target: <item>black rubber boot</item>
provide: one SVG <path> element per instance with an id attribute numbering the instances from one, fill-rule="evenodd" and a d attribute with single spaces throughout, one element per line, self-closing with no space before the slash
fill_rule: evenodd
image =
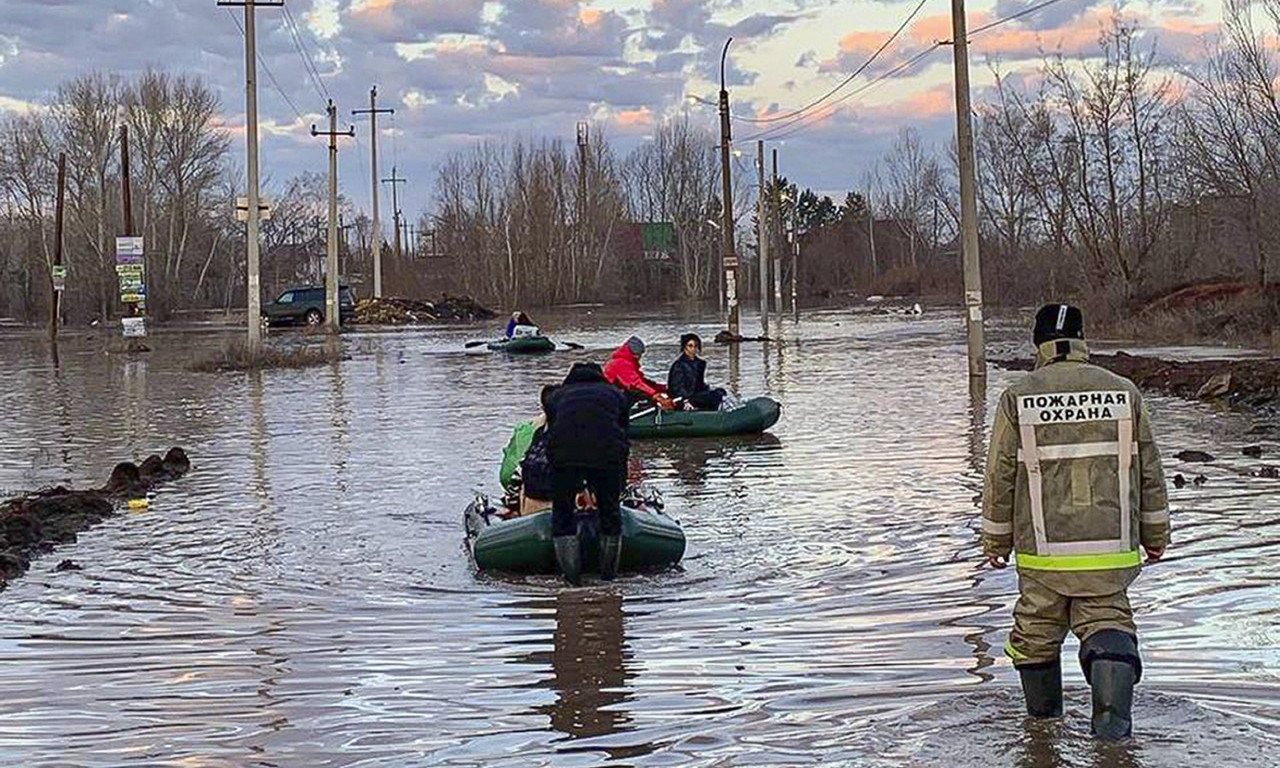
<path id="1" fill-rule="evenodd" d="M 576 534 L 554 537 L 554 546 L 556 561 L 561 572 L 570 584 L 577 586 L 581 584 L 581 558 L 578 538 Z"/>
<path id="2" fill-rule="evenodd" d="M 616 578 L 619 568 L 622 543 L 621 536 L 616 535 L 612 536 L 599 536 L 599 572 L 602 580 L 610 581 Z"/>
<path id="3" fill-rule="evenodd" d="M 1093 713 L 1092 718 L 1092 733 L 1099 738 L 1109 740 L 1118 740 L 1130 737 L 1132 729 L 1132 696 L 1135 683 L 1135 669 L 1126 661 L 1096 660 L 1093 664 L 1091 685 Z"/>
<path id="4" fill-rule="evenodd" d="M 1082 668 L 1092 690 L 1092 733 L 1100 739 L 1118 740 L 1130 737 L 1132 729 L 1132 708 L 1133 688 L 1141 677 L 1141 663 L 1135 638 L 1130 634 L 1116 630 L 1104 630 L 1088 638 L 1081 646 L 1080 656 Z"/>
<path id="5" fill-rule="evenodd" d="M 1018 665 L 1018 669 L 1029 715 L 1038 718 L 1055 718 L 1063 715 L 1063 698 L 1060 660 L 1028 665 Z"/>

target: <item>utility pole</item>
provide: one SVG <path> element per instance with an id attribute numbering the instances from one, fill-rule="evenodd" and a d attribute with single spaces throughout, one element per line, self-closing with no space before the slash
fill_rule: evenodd
<path id="1" fill-rule="evenodd" d="M 866 211 L 869 241 L 871 264 L 871 275 L 873 285 L 878 273 L 876 243 L 874 231 L 874 214 L 872 208 L 872 201 L 870 189 L 868 190 L 866 200 Z M 873 286 L 870 290 L 874 290 Z"/>
<path id="2" fill-rule="evenodd" d="M 131 237 L 135 235 L 134 224 L 131 202 L 131 189 L 129 163 L 128 128 L 126 123 L 120 129 L 122 185 L 122 197 L 124 236 Z"/>
<path id="3" fill-rule="evenodd" d="M 577 268 L 579 259 L 586 263 L 587 249 L 585 235 L 586 228 L 585 223 L 586 216 L 587 178 L 586 172 L 589 143 L 589 124 L 584 121 L 577 124 L 578 171 L 579 192 L 577 210 L 577 253 L 573 255 L 571 263 L 571 284 L 573 300 L 577 301 L 579 294 Z"/>
<path id="4" fill-rule="evenodd" d="M 122 124 L 120 130 L 122 200 L 123 236 L 128 237 L 134 237 L 135 233 L 131 201 L 131 186 L 128 139 L 128 124 Z M 142 293 L 142 301 L 129 304 L 128 314 L 135 316 L 140 315 L 145 315 L 145 293 Z M 145 281 L 145 257 L 143 257 L 143 273 Z"/>
<path id="5" fill-rule="evenodd" d="M 731 38 L 724 45 L 721 58 L 719 99 L 723 208 L 722 241 L 722 260 L 723 278 L 728 315 L 728 331 L 734 337 L 740 336 L 739 309 L 737 295 L 737 275 L 738 263 L 734 243 L 734 228 L 733 195 L 730 164 L 730 148 L 731 134 L 728 93 L 725 87 L 725 61 Z"/>
<path id="6" fill-rule="evenodd" d="M 354 137 L 354 126 L 342 132 L 337 130 L 337 110 L 331 98 L 327 106 L 327 113 L 329 117 L 329 131 L 321 131 L 313 124 L 311 128 L 311 136 L 327 136 L 329 144 L 329 179 L 328 226 L 326 239 L 327 253 L 325 274 L 326 296 L 325 325 L 330 332 L 338 332 L 340 325 L 338 243 L 337 181 L 338 171 L 337 138 L 341 136 Z"/>
<path id="7" fill-rule="evenodd" d="M 382 298 L 382 274 L 381 261 L 382 245 L 379 206 L 379 177 L 377 159 L 377 114 L 394 114 L 394 109 L 377 107 L 377 87 L 373 86 L 370 92 L 370 105 L 368 110 L 353 110 L 352 114 L 368 114 L 370 119 L 372 186 L 372 228 L 371 247 L 373 262 L 374 284 L 374 298 Z"/>
<path id="8" fill-rule="evenodd" d="M 66 275 L 63 269 L 63 238 L 66 158 L 65 153 L 60 153 L 58 159 L 55 219 L 55 242 L 51 283 L 51 311 L 49 329 L 51 342 L 56 344 L 58 332 L 62 291 L 58 287 L 58 277 Z"/>
<path id="9" fill-rule="evenodd" d="M 795 227 L 792 247 L 791 292 L 791 302 L 794 320 L 799 321 L 798 292 L 798 264 L 801 246 L 800 241 L 800 233 L 798 227 Z"/>
<path id="10" fill-rule="evenodd" d="M 759 298 L 762 334 L 765 338 L 769 336 L 769 258 L 767 189 L 765 185 L 765 157 L 763 140 L 757 140 L 758 193 L 757 238 L 759 269 Z"/>
<path id="11" fill-rule="evenodd" d="M 398 202 L 398 190 L 397 185 L 406 182 L 406 179 L 397 176 L 397 170 L 394 165 L 391 178 L 381 180 L 392 185 L 393 203 L 393 218 L 395 227 L 394 246 L 394 255 L 398 262 L 401 257 L 401 231 L 400 227 L 401 219 L 401 214 Z"/>
<path id="12" fill-rule="evenodd" d="M 259 258 L 260 218 L 259 172 L 258 163 L 258 134 L 255 12 L 257 7 L 282 7 L 285 0 L 218 0 L 218 6 L 240 6 L 244 8 L 246 102 L 247 198 L 247 307 L 248 349 L 255 355 L 261 339 L 261 283 Z"/>
<path id="13" fill-rule="evenodd" d="M 969 367 L 970 378 L 986 377 L 986 369 L 983 321 L 983 304 L 977 216 L 974 142 L 972 129 L 967 44 L 967 27 L 964 0 L 952 0 L 953 42 L 955 70 L 955 91 L 957 114 L 957 138 L 961 202 L 961 230 Z"/>
<path id="14" fill-rule="evenodd" d="M 780 195 L 778 172 L 778 151 L 776 147 L 772 149 L 772 208 L 769 219 L 770 223 L 770 253 L 772 257 L 779 239 Z M 773 257 L 774 299 L 774 307 L 779 314 L 783 311 L 782 279 L 782 253 L 779 248 L 777 255 Z"/>

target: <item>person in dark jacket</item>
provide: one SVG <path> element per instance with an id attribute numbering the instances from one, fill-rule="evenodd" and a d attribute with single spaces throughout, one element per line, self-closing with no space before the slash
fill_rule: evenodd
<path id="1" fill-rule="evenodd" d="M 681 336 L 682 354 L 671 365 L 668 377 L 667 388 L 671 398 L 684 399 L 684 410 L 718 410 L 725 397 L 725 389 L 711 389 L 705 381 L 706 361 L 699 356 L 702 349 L 702 342 L 699 336 L 693 333 L 687 333 Z"/>
<path id="2" fill-rule="evenodd" d="M 596 498 L 600 538 L 600 576 L 608 581 L 616 576 L 621 550 L 621 522 L 619 504 L 629 456 L 628 425 L 629 403 L 625 395 L 606 381 L 600 366 L 594 363 L 575 363 L 550 403 L 547 447 L 552 471 L 553 501 L 552 526 L 557 563 L 568 581 L 576 585 L 581 579 L 581 563 L 576 524 L 576 498 L 584 483 L 590 487 Z"/>

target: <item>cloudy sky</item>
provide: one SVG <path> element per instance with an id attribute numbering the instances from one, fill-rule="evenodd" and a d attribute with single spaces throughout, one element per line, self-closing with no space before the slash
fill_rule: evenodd
<path id="1" fill-rule="evenodd" d="M 800 183 L 835 194 L 857 186 L 903 125 L 916 126 L 930 143 L 948 142 L 954 127 L 950 48 L 942 47 L 894 76 L 863 86 L 950 35 L 949 0 L 287 0 L 289 13 L 269 8 L 258 11 L 259 53 L 275 82 L 260 69 L 263 168 L 276 183 L 302 170 L 325 170 L 325 150 L 307 129 L 323 119 L 324 94 L 333 95 L 344 122 L 355 122 L 359 138 L 340 154 L 343 191 L 362 207 L 368 202 L 368 126 L 348 112 L 366 105 L 371 84 L 379 86 L 380 106 L 394 107 L 397 115 L 380 123 L 383 170 L 395 162 L 408 181 L 403 209 L 414 212 L 429 204 L 434 172 L 443 154 L 491 138 L 515 135 L 572 139 L 577 121 L 592 120 L 624 150 L 642 141 L 662 117 L 682 113 L 713 127 L 716 111 L 689 97 L 714 100 L 720 47 L 732 35 L 728 72 L 738 144 L 771 127 L 784 172 Z M 0 112 L 38 108 L 60 81 L 94 69 L 130 75 L 151 66 L 200 74 L 221 94 L 226 129 L 242 137 L 244 118 L 242 11 L 216 7 L 215 0 L 0 0 Z M 975 97 L 991 82 L 991 60 L 1009 73 L 1034 69 L 1046 49 L 1081 58 L 1095 54 L 1099 29 L 1118 7 L 1098 0 L 1063 0 L 972 38 Z M 1158 49 L 1170 68 L 1194 59 L 1217 31 L 1221 0 L 1157 0 L 1117 6 L 1160 43 Z M 846 100 L 796 124 L 751 122 L 803 107 L 852 74 L 915 11 L 916 15 L 900 38 L 840 95 L 856 92 Z M 1039 0 L 969 0 L 970 29 L 1035 5 Z M 317 77 L 311 77 L 300 49 L 313 61 Z"/>

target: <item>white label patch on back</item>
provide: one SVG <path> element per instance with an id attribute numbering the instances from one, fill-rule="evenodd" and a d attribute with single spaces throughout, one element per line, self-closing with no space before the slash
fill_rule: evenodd
<path id="1" fill-rule="evenodd" d="M 1058 424 L 1127 419 L 1132 419 L 1131 397 L 1127 391 L 1089 391 L 1083 392 L 1049 393 L 1018 396 L 1019 422 L 1025 425 Z"/>

